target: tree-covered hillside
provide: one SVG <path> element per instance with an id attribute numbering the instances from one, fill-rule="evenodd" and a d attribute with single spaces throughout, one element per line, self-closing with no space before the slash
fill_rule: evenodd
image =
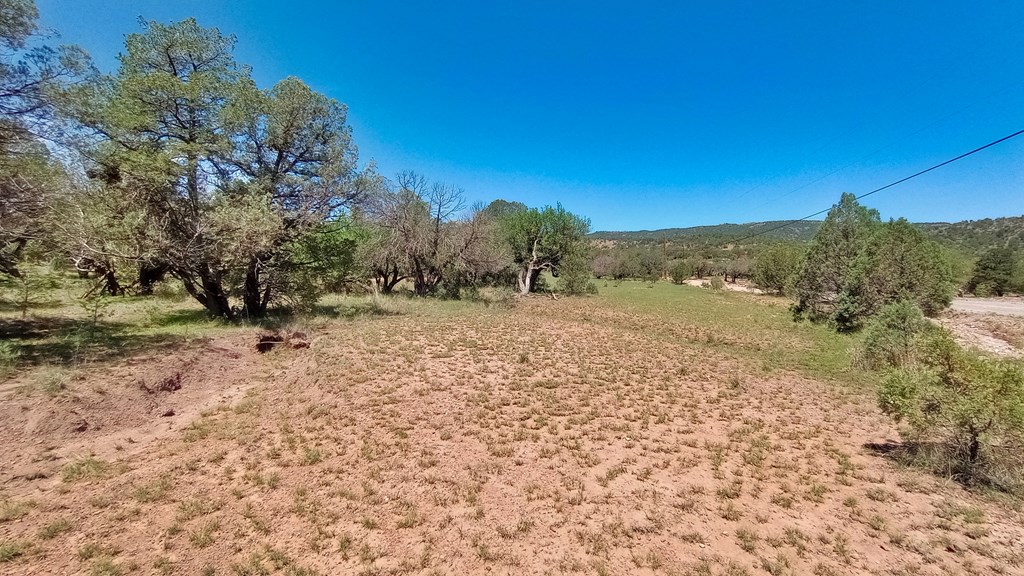
<path id="1" fill-rule="evenodd" d="M 1024 215 L 980 220 L 967 220 L 954 223 L 915 223 L 940 244 L 974 256 L 989 248 L 1004 247 L 1017 251 L 1024 249 Z M 590 234 L 589 238 L 594 241 L 611 241 L 615 243 L 640 244 L 650 244 L 667 242 L 688 245 L 703 245 L 731 244 L 748 236 L 783 225 L 787 221 L 768 221 L 742 224 L 727 223 L 718 225 L 634 231 L 600 231 Z M 745 240 L 743 245 L 774 244 L 780 241 L 793 242 L 806 242 L 812 240 L 822 221 L 803 221 Z"/>

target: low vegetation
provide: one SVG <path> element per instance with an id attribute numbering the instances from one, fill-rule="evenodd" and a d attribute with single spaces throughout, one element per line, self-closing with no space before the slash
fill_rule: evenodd
<path id="1" fill-rule="evenodd" d="M 878 395 L 881 409 L 903 424 L 908 455 L 943 474 L 969 484 L 985 484 L 1013 493 L 1020 493 L 1024 487 L 1024 385 L 1024 365 L 1014 360 L 985 357 L 961 347 L 947 331 L 924 322 L 921 313 L 909 301 L 888 306 L 870 325 L 865 342 L 865 355 L 873 365 L 884 372 Z"/>
<path id="2" fill-rule="evenodd" d="M 770 574 L 923 573 L 1009 574 L 1023 570 L 1024 365 L 963 347 L 933 322 L 960 286 L 981 296 L 1020 289 L 1017 236 L 984 234 L 969 259 L 932 239 L 952 229 L 887 221 L 845 193 L 821 224 L 803 222 L 754 242 L 733 242 L 749 225 L 635 240 L 611 233 L 588 235 L 591 222 L 559 205 L 532 207 L 502 200 L 469 207 L 462 189 L 406 170 L 388 178 L 358 161 L 344 106 L 291 77 L 263 89 L 233 56 L 234 38 L 193 21 L 150 23 L 126 37 L 119 70 L 103 75 L 79 49 L 48 47 L 31 0 L 0 8 L 0 432 L 0 561 L 6 574 L 285 574 L 598 573 Z"/>

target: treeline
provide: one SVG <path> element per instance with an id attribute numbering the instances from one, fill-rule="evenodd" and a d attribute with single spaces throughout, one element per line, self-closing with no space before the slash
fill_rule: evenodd
<path id="1" fill-rule="evenodd" d="M 592 271 L 596 277 L 616 280 L 633 279 L 652 281 L 660 279 L 683 283 L 688 280 L 718 277 L 729 283 L 744 280 L 769 293 L 797 297 L 797 281 L 806 256 L 823 238 L 823 229 L 830 223 L 815 223 L 815 234 L 807 242 L 788 242 L 764 239 L 741 245 L 715 243 L 714 239 L 704 237 L 664 239 L 659 242 L 644 240 L 608 240 L 605 235 L 590 235 L 593 252 Z M 977 221 L 988 230 L 993 222 L 1000 222 L 999 232 L 986 234 L 984 248 L 951 247 L 948 239 L 936 239 L 935 225 L 912 224 L 900 219 L 899 225 L 904 235 L 927 244 L 948 272 L 956 292 L 984 296 L 998 296 L 1024 292 L 1024 250 L 1017 245 L 1024 219 L 1005 218 L 994 221 Z M 973 223 L 961 223 L 954 225 L 942 225 L 938 230 L 959 229 L 961 234 Z M 890 225 L 882 225 L 875 212 L 873 219 L 883 229 Z"/>
<path id="2" fill-rule="evenodd" d="M 559 277 L 559 289 L 569 292 L 588 290 L 584 239 L 590 222 L 557 206 L 537 208 L 502 201 L 468 208 L 463 190 L 407 171 L 387 179 L 372 164 L 360 166 L 345 106 L 291 76 L 266 89 L 256 85 L 249 68 L 233 59 L 234 38 L 190 19 L 175 23 L 144 22 L 142 32 L 127 35 L 119 67 L 114 73 L 99 73 L 79 48 L 46 46 L 39 32 L 37 9 L 31 0 L 17 0 L 0 7 L 0 213 L 0 273 L 24 278 L 23 259 L 72 262 L 79 271 L 99 279 L 98 289 L 110 295 L 151 293 L 158 282 L 176 281 L 214 317 L 263 317 L 271 306 L 307 307 L 324 291 L 358 287 L 390 293 L 405 280 L 415 294 L 455 295 L 484 284 L 505 285 L 523 294 L 539 289 L 541 272 L 548 269 Z"/>

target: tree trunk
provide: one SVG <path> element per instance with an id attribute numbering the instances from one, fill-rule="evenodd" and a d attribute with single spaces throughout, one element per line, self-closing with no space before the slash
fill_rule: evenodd
<path id="1" fill-rule="evenodd" d="M 254 258 L 250 262 L 246 273 L 243 298 L 243 315 L 247 318 L 259 318 L 265 315 L 266 309 L 266 304 L 269 299 L 269 288 L 265 294 L 261 294 L 259 276 L 259 261 Z"/>
<path id="2" fill-rule="evenodd" d="M 102 277 L 102 281 L 104 282 L 103 291 L 104 292 L 111 296 L 117 296 L 123 294 L 124 290 L 120 285 L 116 277 L 114 270 L 112 268 L 104 270 Z"/>
<path id="3" fill-rule="evenodd" d="M 181 280 L 187 292 L 206 309 L 209 316 L 233 320 L 234 314 L 230 306 L 229 299 L 222 286 L 220 279 L 207 269 L 198 270 L 172 270 L 173 274 Z M 196 285 L 198 280 L 200 285 Z"/>
<path id="4" fill-rule="evenodd" d="M 224 290 L 219 281 L 212 279 L 203 278 L 203 289 L 206 293 L 206 310 L 211 316 L 228 320 L 234 320 L 234 314 L 231 310 L 231 305 Z"/>
<path id="5" fill-rule="evenodd" d="M 534 268 L 531 273 L 530 286 L 530 292 L 536 292 L 538 288 L 538 279 L 541 272 L 541 268 Z"/>
<path id="6" fill-rule="evenodd" d="M 167 266 L 159 264 L 143 263 L 139 265 L 139 282 L 138 295 L 152 295 L 156 283 L 163 281 L 167 271 Z"/>
<path id="7" fill-rule="evenodd" d="M 521 268 L 517 276 L 517 281 L 520 295 L 524 296 L 528 294 L 532 291 L 534 283 L 536 279 L 536 274 L 540 270 L 535 270 L 532 265 L 532 264 L 528 263 L 522 268 Z"/>

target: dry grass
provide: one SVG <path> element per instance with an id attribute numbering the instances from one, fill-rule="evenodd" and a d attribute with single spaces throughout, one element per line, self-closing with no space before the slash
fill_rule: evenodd
<path id="1" fill-rule="evenodd" d="M 1024 523 L 1016 503 L 982 497 L 917 471 L 899 468 L 869 446 L 896 438 L 896 432 L 874 405 L 866 375 L 851 368 L 853 342 L 813 326 L 792 324 L 781 301 L 674 286 L 624 283 L 590 299 L 527 299 L 511 309 L 453 302 L 388 302 L 390 315 L 350 315 L 308 322 L 314 345 L 306 350 L 272 352 L 252 368 L 253 393 L 230 406 L 208 409 L 183 431 L 132 451 L 63 462 L 64 476 L 9 482 L 0 527 L 0 555 L 4 573 L 317 574 L 928 574 L 1007 574 L 1024 572 Z M 93 370 L 83 385 L 104 375 Z"/>

